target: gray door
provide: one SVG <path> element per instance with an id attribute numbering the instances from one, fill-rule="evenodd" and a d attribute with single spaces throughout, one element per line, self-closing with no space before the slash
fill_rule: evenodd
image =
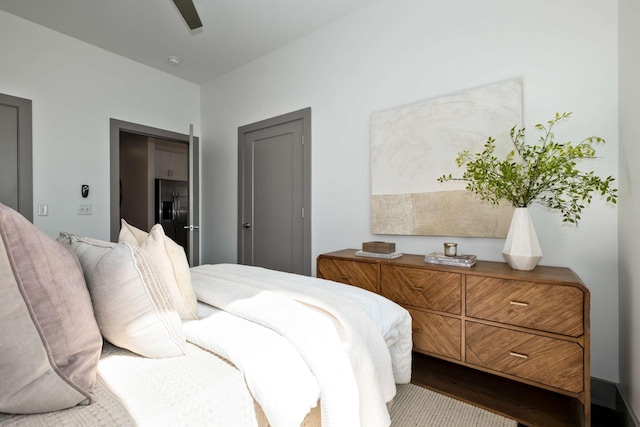
<path id="1" fill-rule="evenodd" d="M 168 140 L 189 146 L 189 204 L 188 209 L 190 222 L 182 225 L 188 234 L 186 249 L 190 266 L 200 265 L 199 238 L 199 138 L 193 137 L 191 126 L 189 135 L 118 120 L 110 119 L 110 160 L 111 170 L 110 184 L 111 188 L 110 195 L 110 206 L 111 240 L 117 241 L 120 228 L 121 211 L 120 206 L 121 195 L 120 191 L 121 171 L 120 164 L 121 160 L 120 155 L 121 134 L 133 134 L 156 139 Z M 153 175 L 150 180 L 154 182 Z M 155 204 L 155 197 L 152 204 Z"/>
<path id="2" fill-rule="evenodd" d="M 310 109 L 306 109 L 239 128 L 239 242 L 238 257 L 241 264 L 258 266 L 288 272 L 311 275 L 310 180 Z"/>
<path id="3" fill-rule="evenodd" d="M 32 150 L 31 100 L 0 94 L 0 153 L 0 202 L 16 210 L 29 220 L 33 221 Z"/>
<path id="4" fill-rule="evenodd" d="M 200 265 L 200 233 L 199 198 L 200 192 L 199 188 L 200 164 L 200 157 L 199 139 L 193 136 L 193 128 L 191 124 L 190 128 L 189 141 L 189 210 L 188 226 L 188 242 L 189 263 L 191 267 Z"/>

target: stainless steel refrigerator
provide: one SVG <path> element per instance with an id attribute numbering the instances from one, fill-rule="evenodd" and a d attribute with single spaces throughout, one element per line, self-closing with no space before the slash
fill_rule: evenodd
<path id="1" fill-rule="evenodd" d="M 188 181 L 177 181 L 160 179 L 156 179 L 155 191 L 156 199 L 156 222 L 161 224 L 166 235 L 184 248 L 188 255 L 188 230 L 184 227 L 188 225 L 189 212 Z"/>

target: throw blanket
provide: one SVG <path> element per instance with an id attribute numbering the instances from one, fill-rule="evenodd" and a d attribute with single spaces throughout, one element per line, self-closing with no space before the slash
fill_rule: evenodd
<path id="1" fill-rule="evenodd" d="M 200 266 L 192 269 L 192 280 L 198 299 L 240 317 L 260 324 L 286 337 L 296 348 L 315 376 L 321 391 L 323 425 L 332 426 L 388 426 L 390 422 L 386 404 L 395 394 L 394 376 L 402 382 L 408 382 L 410 378 L 411 322 L 408 312 L 390 301 L 369 292 L 319 279 L 245 266 L 228 264 Z M 394 328 L 387 328 L 381 323 L 376 305 L 383 307 L 382 314 L 390 314 L 395 324 Z M 406 354 L 398 364 L 394 373 L 390 347 L 399 349 Z M 383 336 L 384 331 L 394 330 L 388 337 Z"/>
<path id="2" fill-rule="evenodd" d="M 253 397 L 259 404 L 272 427 L 299 427 L 309 411 L 316 406 L 321 393 L 316 380 L 309 368 L 291 343 L 283 336 L 271 330 L 221 310 L 210 308 L 211 313 L 200 320 L 187 321 L 183 323 L 186 337 L 188 341 L 221 356 L 230 361 L 240 370 Z"/>

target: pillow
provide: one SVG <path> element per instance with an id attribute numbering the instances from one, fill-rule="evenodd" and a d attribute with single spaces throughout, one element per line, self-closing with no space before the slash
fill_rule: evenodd
<path id="1" fill-rule="evenodd" d="M 0 412 L 25 414 L 55 411 L 91 402 L 102 344 L 102 338 L 95 319 L 89 293 L 79 263 L 73 252 L 40 231 L 17 212 L 0 203 L 0 293 L 2 300 L 0 314 Z"/>
<path id="2" fill-rule="evenodd" d="M 119 242 L 125 242 L 145 249 L 154 260 L 160 274 L 164 278 L 181 319 L 186 320 L 197 320 L 197 299 L 192 286 L 189 265 L 183 248 L 166 235 L 161 225 L 157 224 L 152 227 L 149 234 L 129 224 L 123 218 L 121 222 L 122 226 L 119 236 Z"/>
<path id="3" fill-rule="evenodd" d="M 61 238 L 66 238 L 75 252 L 82 266 L 93 304 L 96 319 L 103 336 L 113 344 L 149 358 L 161 358 L 185 355 L 186 343 L 181 321 L 164 282 L 157 272 L 154 262 L 146 251 L 127 243 L 113 243 L 61 233 Z"/>

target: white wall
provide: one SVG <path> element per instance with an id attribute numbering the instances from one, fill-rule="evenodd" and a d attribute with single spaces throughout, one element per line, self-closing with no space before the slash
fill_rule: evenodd
<path id="1" fill-rule="evenodd" d="M 198 86 L 0 11 L 0 93 L 31 99 L 33 106 L 34 224 L 54 238 L 62 230 L 109 240 L 109 119 L 113 118 L 188 134 L 188 124 L 193 122 L 197 136 L 200 128 L 200 90 Z M 92 216 L 77 216 L 79 203 L 92 203 L 93 212 Z M 50 216 L 36 216 L 38 203 L 49 203 Z M 88 199 L 82 199 L 79 188 L 83 184 L 89 184 L 91 188 Z"/>
<path id="2" fill-rule="evenodd" d="M 237 249 L 237 127 L 306 107 L 312 107 L 312 249 L 314 258 L 323 252 L 358 246 L 374 238 L 395 241 L 400 251 L 420 254 L 440 249 L 445 240 L 457 240 L 460 252 L 475 253 L 484 260 L 500 260 L 504 239 L 473 239 L 401 236 L 373 236 L 370 232 L 370 153 L 369 120 L 372 112 L 437 97 L 517 77 L 524 79 L 524 122 L 532 130 L 534 124 L 549 119 L 557 111 L 574 111 L 574 117 L 555 132 L 561 138 L 576 140 L 594 134 L 607 139 L 607 144 L 598 151 L 602 158 L 587 164 L 601 176 L 618 176 L 617 3 L 594 0 L 515 2 L 508 0 L 461 0 L 446 2 L 420 0 L 381 0 L 316 32 L 205 85 L 202 94 L 203 148 L 203 262 L 235 262 Z M 618 382 L 617 210 L 597 199 L 584 213 L 578 229 L 562 225 L 559 214 L 533 209 L 533 216 L 544 253 L 542 264 L 566 266 L 575 270 L 592 292 L 592 375 Z"/>
<path id="3" fill-rule="evenodd" d="M 638 191 L 640 184 L 640 171 L 637 166 L 640 155 L 640 123 L 637 116 L 640 111 L 640 85 L 637 78 L 637 72 L 640 67 L 640 54 L 637 48 L 637 42 L 640 38 L 640 29 L 637 24 L 637 19 L 640 15 L 640 3 L 634 0 L 619 0 L 620 30 L 619 34 L 620 78 L 620 205 L 619 214 L 620 290 L 619 294 L 620 304 L 620 383 L 623 395 L 632 408 L 637 418 L 640 414 L 640 327 L 640 264 L 634 256 L 640 252 L 640 232 L 638 226 L 640 215 L 640 195 Z"/>

